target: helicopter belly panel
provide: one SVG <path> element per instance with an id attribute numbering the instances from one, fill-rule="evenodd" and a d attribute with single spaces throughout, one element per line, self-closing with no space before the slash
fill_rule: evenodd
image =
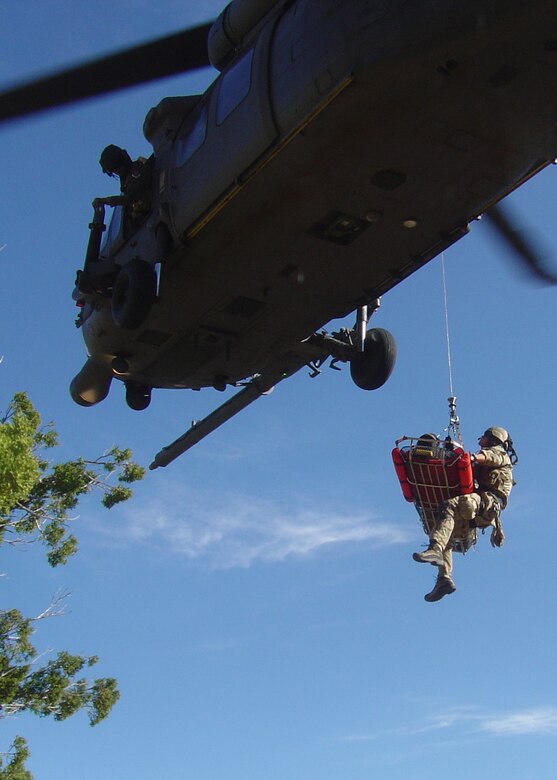
<path id="1" fill-rule="evenodd" d="M 513 56 L 521 77 L 499 86 L 496 78 L 508 56 L 509 40 L 500 40 L 501 52 L 492 46 L 488 52 L 466 40 L 431 57 L 392 67 L 378 66 L 375 80 L 368 70 L 341 93 L 254 176 L 192 239 L 181 268 L 170 274 L 160 293 L 170 303 L 160 325 L 181 334 L 144 372 L 165 382 L 163 364 L 172 365 L 172 380 L 181 386 L 205 386 L 220 374 L 236 381 L 260 370 L 334 317 L 345 315 L 367 300 L 382 294 L 466 232 L 466 224 L 556 152 L 555 138 L 543 115 L 557 115 L 557 83 L 555 66 L 528 51 L 540 32 L 533 21 L 523 29 L 520 50 Z M 459 57 L 459 68 L 447 76 L 438 72 L 435 64 L 450 51 Z M 546 90 L 533 89 L 542 82 Z"/>
<path id="2" fill-rule="evenodd" d="M 200 387 L 214 385 L 216 378 L 235 383 L 281 361 L 303 340 L 332 320 L 383 294 L 463 235 L 469 222 L 556 155 L 557 67 L 555 52 L 542 44 L 557 23 L 556 4 L 542 1 L 518 14 L 516 0 L 505 3 L 515 13 L 504 26 L 479 32 L 472 24 L 480 4 L 457 2 L 452 9 L 474 8 L 469 24 L 446 34 L 451 21 L 433 21 L 419 37 L 401 23 L 401 13 L 410 3 L 317 2 L 300 0 L 259 40 L 253 54 L 259 64 L 253 88 L 227 117 L 217 122 L 219 84 L 203 98 L 208 120 L 207 137 L 195 154 L 180 167 L 170 161 L 171 220 L 176 246 L 161 271 L 158 297 L 143 326 L 133 333 L 118 333 L 108 322 L 108 309 L 87 327 L 93 351 L 126 355 L 131 379 L 161 387 Z M 331 12 L 319 38 L 313 33 L 313 22 L 325 17 L 325 9 Z M 439 11 L 440 2 L 415 3 L 420 10 Z M 482 4 L 493 12 L 503 7 L 501 0 Z"/>

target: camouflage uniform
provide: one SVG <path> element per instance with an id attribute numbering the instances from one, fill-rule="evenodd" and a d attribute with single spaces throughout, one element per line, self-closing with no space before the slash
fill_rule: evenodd
<path id="1" fill-rule="evenodd" d="M 478 486 L 478 492 L 455 497 L 444 502 L 440 508 L 440 515 L 430 539 L 433 546 L 440 548 L 443 552 L 443 565 L 439 567 L 439 575 L 450 578 L 452 571 L 452 539 L 466 536 L 471 528 L 485 528 L 493 526 L 492 541 L 496 546 L 502 545 L 503 537 L 499 517 L 501 511 L 506 507 L 508 498 L 513 486 L 512 466 L 510 458 L 503 446 L 495 445 L 480 449 L 485 458 L 485 463 L 475 465 L 475 475 Z M 498 544 L 494 535 L 497 531 L 500 535 Z"/>

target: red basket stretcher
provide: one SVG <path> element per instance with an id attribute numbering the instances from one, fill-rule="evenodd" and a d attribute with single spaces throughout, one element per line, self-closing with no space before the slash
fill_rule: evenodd
<path id="1" fill-rule="evenodd" d="M 473 472 L 469 453 L 465 452 L 458 444 L 450 440 L 441 440 L 429 435 L 420 437 L 402 437 L 396 441 L 396 445 L 392 452 L 392 458 L 404 497 L 409 502 L 413 502 L 418 512 L 424 531 L 429 537 L 433 530 L 440 504 L 449 498 L 470 493 L 475 490 Z M 465 537 L 453 540 L 453 551 L 465 553 L 476 542 L 477 535 L 474 528 Z"/>

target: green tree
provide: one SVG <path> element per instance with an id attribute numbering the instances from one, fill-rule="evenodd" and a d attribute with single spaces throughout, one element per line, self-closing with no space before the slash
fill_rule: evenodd
<path id="1" fill-rule="evenodd" d="M 113 678 L 98 679 L 91 683 L 84 678 L 75 678 L 85 667 L 93 667 L 98 660 L 97 656 L 85 657 L 70 654 L 65 651 L 59 652 L 55 658 L 39 668 L 35 668 L 36 650 L 29 640 L 34 630 L 33 623 L 48 615 L 49 610 L 36 618 L 24 618 L 17 609 L 0 612 L 0 717 L 6 717 L 26 710 L 41 716 L 52 715 L 55 720 L 64 720 L 82 708 L 88 712 L 90 725 L 95 725 L 105 718 L 119 697 L 116 682 Z"/>
<path id="2" fill-rule="evenodd" d="M 77 505 L 81 497 L 96 490 L 101 492 L 103 505 L 110 509 L 115 505 L 130 498 L 132 493 L 128 485 L 144 477 L 144 469 L 131 461 L 131 450 L 114 447 L 94 460 L 77 459 L 51 465 L 45 458 L 45 452 L 58 444 L 57 435 L 51 424 L 42 428 L 40 417 L 25 393 L 17 393 L 0 423 L 0 543 L 15 544 L 40 540 L 46 548 L 48 561 L 53 567 L 64 563 L 77 551 L 77 540 L 68 530 L 71 518 L 69 514 Z M 110 485 L 108 480 L 116 473 L 117 485 Z"/>
<path id="3" fill-rule="evenodd" d="M 7 764 L 4 757 L 0 756 L 0 780 L 33 780 L 33 776 L 24 766 L 25 762 L 29 755 L 26 741 L 21 737 L 16 737 L 7 756 L 8 760 Z"/>
<path id="4" fill-rule="evenodd" d="M 45 457 L 58 442 L 53 425 L 42 426 L 40 416 L 25 393 L 16 393 L 0 422 L 0 544 L 40 543 L 44 546 L 48 563 L 52 566 L 64 564 L 77 551 L 77 539 L 70 532 L 71 514 L 82 497 L 94 491 L 100 492 L 102 505 L 108 509 L 132 496 L 130 484 L 144 477 L 144 470 L 132 461 L 130 451 L 115 447 L 92 461 L 81 458 L 53 464 Z M 84 657 L 62 651 L 41 666 L 37 665 L 37 653 L 31 641 L 37 622 L 46 617 L 60 613 L 60 599 L 56 599 L 42 614 L 32 618 L 25 617 L 16 609 L 0 610 L 0 719 L 26 711 L 41 716 L 51 716 L 56 720 L 63 720 L 80 710 L 86 710 L 91 725 L 95 725 L 105 718 L 119 697 L 116 680 L 107 678 L 90 681 L 78 675 L 85 669 L 94 666 L 98 660 L 96 656 Z M 21 780 L 33 779 L 24 765 L 28 752 L 25 740 L 17 736 L 5 761 L 0 756 L 0 779 Z"/>

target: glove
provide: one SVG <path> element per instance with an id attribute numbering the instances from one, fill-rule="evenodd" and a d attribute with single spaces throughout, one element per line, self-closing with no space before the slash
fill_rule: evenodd
<path id="1" fill-rule="evenodd" d="M 123 205 L 124 200 L 122 196 L 112 196 L 101 199 L 110 207 L 115 207 L 119 205 Z"/>
<path id="2" fill-rule="evenodd" d="M 505 540 L 505 536 L 502 528 L 499 522 L 491 532 L 490 539 L 491 546 L 499 548 L 503 546 Z"/>
<path id="3" fill-rule="evenodd" d="M 124 201 L 122 196 L 108 196 L 110 197 L 95 198 L 92 203 L 93 207 L 96 208 L 101 205 L 107 205 L 113 207 L 120 205 L 122 205 Z"/>

